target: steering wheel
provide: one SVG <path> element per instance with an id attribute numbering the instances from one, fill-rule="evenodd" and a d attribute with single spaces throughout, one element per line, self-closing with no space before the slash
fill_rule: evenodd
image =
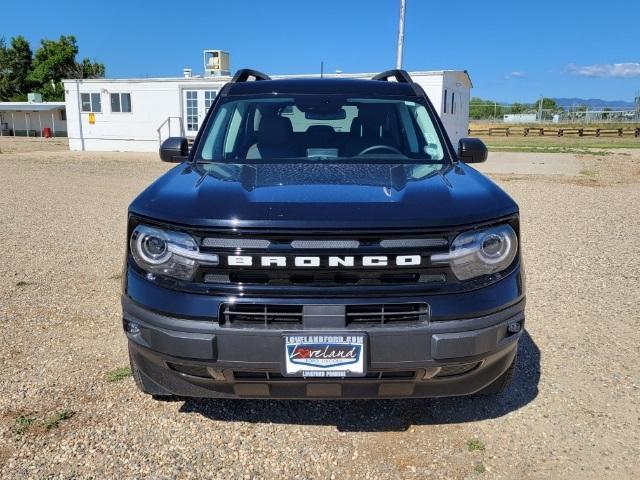
<path id="1" fill-rule="evenodd" d="M 364 155 L 372 151 L 379 149 L 385 149 L 397 154 L 404 155 L 401 151 L 396 148 L 392 146 L 386 145 L 375 145 L 366 148 L 356 155 L 359 156 Z"/>

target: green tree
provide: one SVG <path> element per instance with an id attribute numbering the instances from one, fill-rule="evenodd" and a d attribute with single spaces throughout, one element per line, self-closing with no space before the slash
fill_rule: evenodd
<path id="1" fill-rule="evenodd" d="M 8 72 L 7 55 L 7 51 L 6 40 L 2 37 L 0 37 L 0 101 L 5 100 L 5 92 L 8 88 Z"/>
<path id="2" fill-rule="evenodd" d="M 22 35 L 12 38 L 10 47 L 7 47 L 4 38 L 0 43 L 0 101 L 15 101 L 26 100 L 31 85 L 28 78 L 32 65 L 32 52 L 28 42 Z"/>
<path id="3" fill-rule="evenodd" d="M 561 110 L 562 108 L 558 106 L 557 102 L 554 99 L 550 98 L 544 98 L 542 99 L 543 101 L 542 106 L 543 110 L 556 111 Z M 536 101 L 533 107 L 537 110 L 540 108 L 540 100 Z"/>
<path id="4" fill-rule="evenodd" d="M 564 109 L 558 105 L 554 99 L 548 98 L 542 98 L 542 110 L 543 108 L 542 116 L 543 120 L 552 118 L 554 114 L 560 113 L 564 111 Z M 540 100 L 537 100 L 533 106 L 537 114 L 540 108 Z"/>
<path id="5" fill-rule="evenodd" d="M 478 97 L 473 97 L 470 102 L 469 115 L 471 119 L 487 119 L 502 118 L 505 112 L 503 107 L 496 102 L 491 100 L 484 100 Z"/>
<path id="6" fill-rule="evenodd" d="M 96 62 L 92 62 L 89 58 L 84 58 L 81 64 L 77 64 L 82 67 L 82 78 L 86 79 L 89 78 L 104 78 L 106 71 L 105 67 L 103 64 Z"/>
<path id="7" fill-rule="evenodd" d="M 75 62 L 78 51 L 77 41 L 73 35 L 59 37 L 58 41 L 43 39 L 41 45 L 35 53 L 32 70 L 28 79 L 37 86 L 44 100 L 64 100 L 64 94 L 61 79 L 101 78 L 106 74 L 104 65 L 85 58 L 80 62 Z"/>
<path id="8" fill-rule="evenodd" d="M 511 106 L 510 112 L 508 113 L 515 114 L 521 114 L 526 112 L 532 108 L 528 105 L 516 102 L 514 102 Z"/>

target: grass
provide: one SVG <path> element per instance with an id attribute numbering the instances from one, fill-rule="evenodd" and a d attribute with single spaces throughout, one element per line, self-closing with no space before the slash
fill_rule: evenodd
<path id="1" fill-rule="evenodd" d="M 12 432 L 16 438 L 18 438 L 25 434 L 33 427 L 44 428 L 47 430 L 58 428 L 62 422 L 72 418 L 75 414 L 74 410 L 66 409 L 65 409 L 56 412 L 43 422 L 39 421 L 36 425 L 36 417 L 31 416 L 24 414 L 19 415 L 15 420 L 15 423 L 12 429 Z"/>
<path id="2" fill-rule="evenodd" d="M 48 431 L 54 428 L 58 428 L 61 423 L 62 422 L 71 418 L 76 414 L 73 410 L 65 409 L 55 413 L 55 414 L 44 422 L 44 426 Z"/>
<path id="3" fill-rule="evenodd" d="M 512 135 L 508 137 L 501 137 L 493 135 L 481 135 L 479 136 L 488 146 L 496 148 L 510 148 L 533 149 L 537 148 L 552 149 L 583 150 L 611 150 L 621 148 L 640 148 L 640 138 L 630 137 L 556 137 L 549 136 L 541 137 L 524 137 Z"/>
<path id="4" fill-rule="evenodd" d="M 532 123 L 514 124 L 499 122 L 494 122 L 494 123 L 478 120 L 470 120 L 470 129 L 505 128 L 503 127 L 520 128 L 540 128 L 540 127 L 552 129 L 562 128 L 567 129 L 579 128 L 590 129 L 594 129 L 598 128 L 603 129 L 616 129 L 620 128 L 627 129 L 634 129 L 640 127 L 640 123 L 628 122 L 609 123 L 605 122 L 595 123 L 552 123 L 548 122 L 540 124 L 541 123 Z"/>
<path id="5" fill-rule="evenodd" d="M 474 471 L 479 474 L 485 473 L 486 469 L 484 465 L 481 463 L 475 464 Z"/>
<path id="6" fill-rule="evenodd" d="M 20 436 L 24 434 L 35 421 L 35 418 L 24 415 L 21 415 L 16 418 L 14 427 L 13 428 L 13 432 L 16 436 Z"/>
<path id="7" fill-rule="evenodd" d="M 551 145 L 547 146 L 533 145 L 499 145 L 491 143 L 487 143 L 487 146 L 490 151 L 515 152 L 547 153 L 569 153 L 586 155 L 605 156 L 610 152 L 601 150 L 595 150 L 587 148 L 569 147 L 555 146 Z"/>
<path id="8" fill-rule="evenodd" d="M 130 377 L 132 374 L 130 367 L 122 367 L 108 373 L 108 381 L 113 382 L 121 380 Z"/>
<path id="9" fill-rule="evenodd" d="M 16 287 L 23 287 L 28 286 L 34 284 L 31 282 L 23 281 L 19 281 L 16 283 Z"/>
<path id="10" fill-rule="evenodd" d="M 640 138 L 630 137 L 583 137 L 531 136 L 526 137 L 514 135 L 508 137 L 504 136 L 498 136 L 480 135 L 479 137 L 486 143 L 490 150 L 503 151 L 541 152 L 548 153 L 573 153 L 602 155 L 607 150 L 640 148 Z"/>
<path id="11" fill-rule="evenodd" d="M 640 127 L 640 123 L 630 122 L 603 122 L 581 123 L 555 123 L 551 122 L 537 123 L 513 123 L 495 122 L 479 120 L 469 120 L 469 128 L 474 129 L 495 127 L 500 128 L 500 127 L 523 128 L 527 127 L 532 128 L 585 128 L 589 129 L 594 128 L 602 128 L 606 129 L 613 128 L 636 128 Z"/>
<path id="12" fill-rule="evenodd" d="M 485 449 L 485 445 L 481 440 L 477 439 L 469 439 L 466 444 L 469 451 L 484 451 Z"/>

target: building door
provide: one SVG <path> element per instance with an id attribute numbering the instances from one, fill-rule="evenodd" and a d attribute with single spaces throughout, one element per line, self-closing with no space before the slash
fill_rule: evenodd
<path id="1" fill-rule="evenodd" d="M 183 121 L 185 130 L 185 134 L 189 137 L 195 137 L 203 122 L 205 116 L 212 104 L 217 94 L 217 90 L 201 89 L 190 89 L 188 90 L 183 90 Z"/>

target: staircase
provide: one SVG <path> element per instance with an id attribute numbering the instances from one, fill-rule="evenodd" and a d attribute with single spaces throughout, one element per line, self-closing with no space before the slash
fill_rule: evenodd
<path id="1" fill-rule="evenodd" d="M 174 117 L 170 116 L 165 119 L 156 130 L 158 135 L 159 147 L 166 138 L 178 136 L 183 137 L 185 136 L 185 131 L 182 117 Z M 192 140 L 190 140 L 190 147 L 192 143 Z"/>

